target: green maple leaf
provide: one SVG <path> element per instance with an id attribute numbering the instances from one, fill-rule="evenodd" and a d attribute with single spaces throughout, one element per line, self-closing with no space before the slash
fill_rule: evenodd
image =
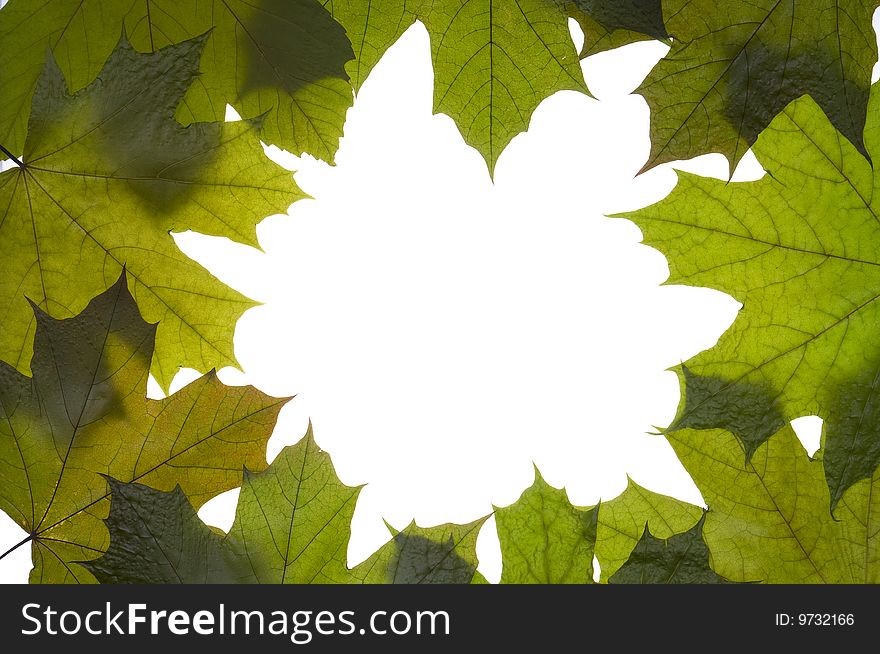
<path id="1" fill-rule="evenodd" d="M 599 510 L 595 549 L 595 554 L 600 564 L 601 581 L 607 582 L 629 558 L 647 530 L 653 537 L 664 541 L 693 528 L 699 521 L 703 513 L 701 508 L 641 487 L 632 480 L 628 480 L 627 488 L 614 499 L 602 502 Z"/>
<path id="2" fill-rule="evenodd" d="M 513 505 L 495 509 L 496 526 L 502 553 L 502 568 L 501 583 L 554 583 L 587 584 L 593 583 L 593 555 L 597 531 L 598 507 L 581 508 L 571 505 L 565 491 L 553 488 L 546 483 L 536 469 L 534 482 Z"/>
<path id="3" fill-rule="evenodd" d="M 0 118 L 0 143 L 13 153 L 24 151 L 27 115 L 48 48 L 54 52 L 71 90 L 77 91 L 94 81 L 124 31 L 139 50 L 149 52 L 211 32 L 201 62 L 201 76 L 188 90 L 176 116 L 183 122 L 223 121 L 227 102 L 247 118 L 267 114 L 260 125 L 263 139 L 299 154 L 305 151 L 332 162 L 352 95 L 343 65 L 353 54 L 343 30 L 315 0 L 103 0 L 13 0 L 0 13 L 0 104 L 4 109 Z"/>
<path id="4" fill-rule="evenodd" d="M 421 528 L 412 523 L 399 532 L 389 527 L 393 537 L 380 550 L 352 570 L 352 577 L 359 583 L 422 584 L 465 584 L 486 582 L 476 571 L 478 563 L 476 552 L 476 542 L 479 531 L 487 518 L 482 518 L 464 525 L 446 524 L 428 528 Z"/>
<path id="5" fill-rule="evenodd" d="M 570 90 L 587 92 L 579 62 L 568 28 L 566 11 L 558 3 L 546 0 L 448 0 L 431 4 L 430 11 L 420 16 L 430 33 L 435 75 L 434 90 L 434 110 L 453 117 L 467 143 L 477 149 L 487 162 L 491 175 L 502 151 L 516 135 L 527 129 L 533 112 L 542 101 L 557 91 Z"/>
<path id="6" fill-rule="evenodd" d="M 609 579 L 609 583 L 618 584 L 708 584 L 725 583 L 724 579 L 715 573 L 711 567 L 709 551 L 702 535 L 704 518 L 702 518 L 689 531 L 666 538 L 656 538 L 650 532 L 649 528 L 645 526 L 644 532 L 626 563 L 617 570 Z"/>
<path id="7" fill-rule="evenodd" d="M 355 61 L 349 64 L 348 71 L 357 89 L 384 52 L 417 18 L 424 23 L 430 35 L 435 76 L 434 93 L 434 110 L 449 115 L 457 124 L 466 142 L 480 152 L 492 173 L 500 153 L 515 136 L 527 129 L 533 112 L 541 101 L 558 90 L 586 91 L 577 55 L 568 29 L 566 8 L 555 0 L 445 0 L 434 2 L 423 0 L 382 0 L 366 3 L 355 0 L 327 0 L 326 7 L 346 29 L 355 50 Z"/>
<path id="8" fill-rule="evenodd" d="M 245 472 L 234 523 L 225 542 L 233 550 L 242 554 L 255 581 L 263 583 L 320 583 L 340 579 L 347 573 L 346 559 L 351 520 L 360 488 L 346 487 L 336 476 L 327 454 L 319 449 L 314 441 L 310 424 L 307 434 L 298 446 L 285 448 L 265 471 L 258 473 Z"/>
<path id="9" fill-rule="evenodd" d="M 731 328 L 722 336 L 717 345 L 688 361 L 681 372 L 684 400 L 672 428 L 724 428 L 739 435 L 748 456 L 788 420 L 813 413 L 825 419 L 823 459 L 833 506 L 854 482 L 870 477 L 880 462 L 880 403 L 877 392 L 880 361 L 875 329 L 880 319 L 880 208 L 875 191 L 879 178 L 848 138 L 836 131 L 814 101 L 807 96 L 790 104 L 759 138 L 753 151 L 769 174 L 755 182 L 727 183 L 680 173 L 678 186 L 666 200 L 629 216 L 642 228 L 647 243 L 661 250 L 669 258 L 670 282 L 712 287 L 728 293 L 745 305 Z M 880 141 L 880 92 L 872 93 L 864 139 L 868 152 L 877 152 Z"/>
<path id="10" fill-rule="evenodd" d="M 328 455 L 315 444 L 311 427 L 298 444 L 286 447 L 266 470 L 257 474 L 245 472 L 234 524 L 226 536 L 204 525 L 180 489 L 164 492 L 139 484 L 125 484 L 112 480 L 113 494 L 107 525 L 111 536 L 109 549 L 102 557 L 84 564 L 101 582 L 116 583 L 454 583 L 467 583 L 473 578 L 476 565 L 475 543 L 480 521 L 464 526 L 446 525 L 429 529 L 407 528 L 366 561 L 350 571 L 345 564 L 351 521 L 360 487 L 348 487 L 338 479 Z"/>
<path id="11" fill-rule="evenodd" d="M 809 93 L 839 131 L 863 154 L 867 154 L 862 140 L 872 68 L 877 59 L 877 47 L 871 19 L 877 0 L 842 0 L 799 3 L 794 0 L 736 0 L 720 4 L 713 0 L 666 0 L 663 9 L 666 27 L 673 38 L 672 49 L 648 76 L 637 92 L 644 96 L 651 109 L 651 150 L 645 169 L 676 159 L 686 159 L 709 152 L 722 152 L 733 168 L 776 114 L 797 97 Z"/>
<path id="12" fill-rule="evenodd" d="M 710 550 L 714 571 L 726 579 L 744 582 L 798 583 L 877 583 L 880 579 L 876 519 L 880 505 L 880 475 L 859 481 L 844 493 L 833 514 L 830 510 L 830 496 L 821 460 L 809 458 L 788 424 L 758 448 L 747 461 L 741 441 L 727 430 L 699 430 L 685 429 L 668 432 L 667 438 L 709 505 L 702 534 Z"/>
<path id="13" fill-rule="evenodd" d="M 250 387 L 224 387 L 213 374 L 207 374 L 163 401 L 147 400 L 145 394 L 156 328 L 142 319 L 122 275 L 114 286 L 94 299 L 79 316 L 58 321 L 34 306 L 36 325 L 32 378 L 24 376 L 8 364 L 0 363 L 0 507 L 28 532 L 33 554 L 32 582 L 93 582 L 87 571 L 73 563 L 98 557 L 108 546 L 108 533 L 102 522 L 109 508 L 107 483 L 102 475 L 149 484 L 159 489 L 179 486 L 195 506 L 240 483 L 242 464 L 258 470 L 265 467 L 265 447 L 284 400 L 269 397 Z"/>
<path id="14" fill-rule="evenodd" d="M 668 40 L 669 36 L 664 25 L 661 0 L 571 0 L 568 6 L 569 14 L 577 20 L 583 31 L 585 39 L 580 54 L 582 58 L 631 43 L 652 39 L 664 41 Z"/>
<path id="15" fill-rule="evenodd" d="M 236 319 L 254 303 L 223 285 L 178 250 L 168 232 L 188 229 L 257 246 L 255 225 L 267 215 L 286 211 L 290 203 L 303 196 L 288 172 L 266 159 L 250 123 L 197 123 L 184 128 L 172 117 L 181 97 L 198 74 L 198 62 L 205 37 L 148 54 L 136 53 L 123 38 L 95 82 L 72 96 L 67 93 L 64 78 L 52 59 L 47 63 L 36 88 L 21 165 L 0 174 L 0 237 L 5 265 L 0 287 L 0 358 L 27 372 L 35 321 L 25 296 L 56 316 L 70 316 L 81 310 L 92 296 L 104 290 L 126 266 L 132 290 L 147 321 L 160 322 L 152 372 L 165 389 L 180 365 L 205 370 L 235 364 L 231 335 Z"/>

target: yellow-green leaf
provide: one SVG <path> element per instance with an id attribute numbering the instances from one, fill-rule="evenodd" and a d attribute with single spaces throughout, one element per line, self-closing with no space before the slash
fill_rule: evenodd
<path id="1" fill-rule="evenodd" d="M 818 415 L 826 421 L 823 459 L 833 505 L 857 480 L 870 478 L 880 462 L 880 401 L 876 392 L 880 375 L 880 348 L 876 336 L 880 315 L 880 195 L 876 191 L 880 177 L 847 137 L 836 130 L 818 105 L 807 96 L 792 102 L 759 138 L 753 151 L 769 174 L 755 182 L 731 183 L 680 173 L 678 185 L 666 200 L 629 216 L 642 228 L 647 243 L 663 251 L 670 263 L 670 282 L 712 287 L 728 293 L 744 304 L 735 322 L 714 347 L 687 361 L 681 372 L 685 398 L 673 427 L 724 428 L 739 435 L 749 455 L 787 421 L 806 415 Z M 878 152 L 880 138 L 880 92 L 874 87 L 864 139 L 869 154 Z"/>
<path id="2" fill-rule="evenodd" d="M 142 319 L 122 275 L 115 285 L 94 299 L 78 317 L 56 320 L 34 306 L 36 325 L 32 379 L 0 361 L 0 507 L 29 534 L 34 562 L 32 582 L 90 582 L 91 574 L 74 562 L 95 559 L 108 547 L 108 534 L 102 522 L 109 508 L 109 494 L 104 475 L 129 482 L 136 481 L 164 490 L 179 486 L 195 507 L 240 483 L 243 464 L 257 471 L 265 467 L 265 448 L 279 412 L 286 400 L 271 398 L 250 387 L 224 387 L 213 373 L 202 377 L 164 400 L 147 400 L 145 393 L 156 328 Z"/>
<path id="3" fill-rule="evenodd" d="M 552 583 L 593 584 L 593 554 L 596 538 L 599 507 L 585 508 L 574 507 L 569 501 L 565 490 L 557 489 L 547 484 L 536 469 L 534 482 L 514 504 L 495 510 L 496 525 L 502 553 L 502 583 Z"/>
<path id="4" fill-rule="evenodd" d="M 177 105 L 198 74 L 198 62 L 206 36 L 148 54 L 139 54 L 123 38 L 95 83 L 70 96 L 59 68 L 50 58 L 36 87 L 22 164 L 0 174 L 0 253 L 5 263 L 0 283 L 0 358 L 27 372 L 35 322 L 26 298 L 60 318 L 74 315 L 117 278 L 125 266 L 133 294 L 147 321 L 159 323 L 152 372 L 165 389 L 180 366 L 204 370 L 236 364 L 231 340 L 236 319 L 254 303 L 220 283 L 179 251 L 168 232 L 190 229 L 256 246 L 256 224 L 270 214 L 286 211 L 290 203 L 303 196 L 289 173 L 265 158 L 254 127 L 248 123 L 197 123 L 185 128 L 173 119 Z"/>

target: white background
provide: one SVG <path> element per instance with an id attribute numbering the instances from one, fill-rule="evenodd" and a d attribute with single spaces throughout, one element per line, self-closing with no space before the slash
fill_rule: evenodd
<path id="1" fill-rule="evenodd" d="M 572 503 L 586 505 L 613 498 L 625 488 L 627 475 L 647 488 L 702 505 L 702 499 L 663 438 L 648 433 L 672 420 L 679 398 L 677 379 L 668 369 L 712 345 L 734 319 L 740 304 L 716 290 L 660 285 L 669 273 L 663 256 L 640 243 L 641 233 L 632 223 L 604 215 L 644 207 L 666 196 L 677 180 L 670 165 L 634 177 L 649 153 L 647 104 L 632 92 L 667 49 L 662 43 L 639 43 L 588 58 L 581 64 L 594 99 L 574 92 L 558 92 L 535 110 L 528 132 L 515 138 L 499 159 L 493 185 L 481 156 L 465 144 L 451 118 L 432 114 L 432 73 L 427 30 L 418 22 L 390 49 L 363 86 L 348 116 L 336 166 L 267 148 L 273 159 L 295 171 L 298 184 L 314 198 L 294 203 L 287 214 L 268 217 L 258 228 L 262 252 L 221 239 L 186 233 L 175 236 L 180 247 L 226 283 L 264 304 L 247 312 L 236 327 L 235 348 L 243 371 L 228 368 L 219 372 L 225 384 L 252 384 L 273 395 L 297 397 L 283 410 L 267 454 L 270 462 L 282 446 L 300 439 L 311 417 L 317 443 L 330 453 L 343 483 L 365 485 L 357 506 L 349 552 L 351 566 L 364 559 L 389 538 L 383 519 L 399 529 L 414 519 L 421 525 L 471 521 L 515 500 L 533 481 L 534 462 L 550 484 L 567 489 Z M 501 576 L 498 544 L 491 518 L 478 540 L 481 571 L 493 582 Z M 28 546 L 0 561 L 0 581 L 25 583 L 31 563 Z M 205 505 L 201 517 L 225 529 L 232 523 L 236 489 Z M 725 179 L 728 165 L 721 155 L 708 155 L 676 167 Z M 794 423 L 810 453 L 817 447 L 821 420 L 805 417 Z M 0 552 L 26 534 L 0 512 Z M 749 153 L 734 174 L 736 180 L 757 179 L 764 173 Z M 194 371 L 181 371 L 172 390 L 198 376 Z M 570 22 L 577 46 L 583 38 L 574 21 Z"/>

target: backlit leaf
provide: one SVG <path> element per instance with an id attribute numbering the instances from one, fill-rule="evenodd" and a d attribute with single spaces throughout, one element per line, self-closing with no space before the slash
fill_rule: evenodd
<path id="1" fill-rule="evenodd" d="M 549 486 L 536 470 L 534 484 L 524 492 L 517 502 L 507 507 L 495 509 L 496 524 L 502 552 L 502 583 L 570 583 L 578 584 L 593 583 L 593 553 L 596 539 L 598 507 L 582 509 L 570 504 L 566 492 Z"/>
<path id="2" fill-rule="evenodd" d="M 836 128 L 863 154 L 867 154 L 862 135 L 866 117 L 872 68 L 878 56 L 871 15 L 878 4 L 876 0 L 818 0 L 807 3 L 790 0 L 734 0 L 721 3 L 714 0 L 665 0 L 662 7 L 666 27 L 674 39 L 670 53 L 652 70 L 637 92 L 644 96 L 651 109 L 651 151 L 645 168 L 710 152 L 722 152 L 734 168 L 759 134 L 788 103 L 808 93 Z"/>
<path id="3" fill-rule="evenodd" d="M 164 493 L 139 484 L 112 483 L 114 493 L 107 525 L 111 534 L 111 546 L 103 557 L 85 564 L 101 582 L 133 583 L 470 583 L 476 571 L 475 542 L 482 520 L 466 525 L 445 525 L 424 530 L 413 525 L 398 533 L 369 559 L 349 571 L 346 562 L 350 525 L 359 489 L 343 485 L 336 476 L 329 456 L 316 446 L 311 428 L 298 444 L 286 447 L 266 470 L 255 475 L 246 472 L 233 527 L 227 536 L 219 535 L 202 523 L 179 489 Z M 151 552 L 173 552 L 173 557 L 154 556 Z"/>
<path id="4" fill-rule="evenodd" d="M 871 477 L 880 462 L 880 403 L 876 394 L 880 372 L 880 346 L 875 338 L 880 317 L 880 210 L 877 174 L 846 137 L 835 130 L 814 100 L 804 96 L 787 107 L 758 139 L 754 152 L 769 174 L 755 182 L 727 183 L 680 172 L 678 185 L 666 200 L 629 216 L 642 228 L 647 243 L 661 250 L 670 261 L 670 282 L 712 287 L 728 293 L 745 305 L 733 325 L 712 348 L 687 361 L 682 373 L 685 400 L 672 427 L 722 427 L 739 435 L 748 456 L 787 421 L 805 415 L 818 415 L 826 421 L 823 458 L 833 506 L 854 482 Z M 876 152 L 880 141 L 880 94 L 874 90 L 864 139 L 868 152 Z"/>
<path id="5" fill-rule="evenodd" d="M 137 481 L 162 490 L 178 487 L 195 507 L 240 483 L 242 464 L 257 471 L 265 467 L 265 448 L 284 400 L 271 398 L 250 387 L 224 387 L 212 372 L 160 402 L 144 397 L 156 328 L 142 319 L 122 275 L 115 285 L 94 299 L 79 316 L 58 321 L 35 307 L 36 327 L 32 378 L 26 377 L 7 364 L 0 362 L 0 507 L 30 535 L 34 565 L 32 582 L 87 582 L 94 579 L 74 562 L 97 558 L 108 546 L 108 533 L 102 522 L 110 505 L 105 475 L 127 481 Z"/>
<path id="6" fill-rule="evenodd" d="M 124 265 L 140 309 L 148 321 L 159 322 L 152 371 L 164 389 L 180 366 L 204 370 L 236 364 L 231 340 L 236 319 L 254 303 L 223 285 L 179 251 L 168 232 L 192 230 L 257 246 L 255 225 L 270 214 L 286 211 L 290 203 L 303 196 L 288 173 L 265 157 L 251 123 L 197 123 L 185 128 L 174 120 L 175 107 L 198 74 L 198 63 L 205 37 L 147 54 L 139 54 L 123 39 L 94 83 L 72 96 L 68 95 L 62 73 L 51 58 L 37 84 L 24 152 L 24 164 L 0 174 L 0 251 L 5 267 L 0 282 L 0 358 L 27 373 L 35 320 L 26 298 L 60 318 L 74 315 L 118 277 Z"/>
<path id="7" fill-rule="evenodd" d="M 724 579 L 711 569 L 709 552 L 702 535 L 703 518 L 693 528 L 684 533 L 674 535 L 666 539 L 655 538 L 646 525 L 643 535 L 634 549 L 626 563 L 611 576 L 608 583 L 619 584 L 708 584 L 725 583 Z"/>
<path id="8" fill-rule="evenodd" d="M 15 154 L 22 152 L 33 93 L 49 49 L 53 52 L 71 91 L 78 91 L 95 80 L 123 32 L 140 52 L 149 52 L 209 34 L 201 61 L 201 77 L 189 88 L 177 114 L 181 122 L 223 121 L 227 103 L 233 105 L 246 119 L 266 114 L 261 123 L 261 138 L 296 153 L 307 152 L 332 162 L 352 95 L 343 66 L 353 55 L 343 30 L 315 0 L 48 0 L 12 0 L 0 15 L 0 143 Z"/>

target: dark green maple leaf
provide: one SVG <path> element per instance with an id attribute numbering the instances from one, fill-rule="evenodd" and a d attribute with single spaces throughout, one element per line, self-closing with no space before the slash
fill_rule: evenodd
<path id="1" fill-rule="evenodd" d="M 867 154 L 862 137 L 867 108 L 872 68 L 877 59 L 876 39 L 872 27 L 872 13 L 879 3 L 875 0 L 824 0 L 807 3 L 790 0 L 736 0 L 720 3 L 713 0 L 666 0 L 663 4 L 665 24 L 674 41 L 670 52 L 651 72 L 637 92 L 644 96 L 651 109 L 651 151 L 645 169 L 668 161 L 686 159 L 709 152 L 722 152 L 734 167 L 763 130 L 788 103 L 804 94 L 809 94 L 836 127 L 861 153 Z"/>
<path id="2" fill-rule="evenodd" d="M 427 584 L 460 584 L 479 583 L 477 569 L 476 542 L 479 531 L 486 519 L 482 518 L 464 525 L 448 524 L 423 529 L 412 523 L 401 532 L 391 529 L 392 539 L 377 552 L 352 570 L 352 577 L 358 583 Z"/>
<path id="3" fill-rule="evenodd" d="M 182 122 L 223 121 L 227 102 L 247 118 L 266 114 L 261 123 L 262 139 L 298 153 L 307 152 L 332 162 L 352 95 L 343 66 L 353 55 L 343 30 L 315 0 L 51 0 L 12 0 L 0 15 L 0 141 L 12 153 L 23 152 L 28 113 L 47 50 L 52 49 L 71 90 L 77 91 L 96 79 L 122 33 L 126 31 L 134 46 L 145 53 L 210 33 L 201 61 L 201 76 L 187 91 L 177 115 Z"/>
<path id="4" fill-rule="evenodd" d="M 681 365 L 680 370 L 680 381 L 682 402 L 677 417 L 668 429 L 693 428 L 723 428 L 736 434 L 743 443 L 747 457 L 751 456 L 758 446 L 786 424 L 778 402 L 779 398 L 770 391 L 766 384 L 740 381 L 734 384 L 722 377 L 702 376 L 693 373 L 687 365 Z"/>
<path id="5" fill-rule="evenodd" d="M 577 20 L 583 31 L 585 39 L 580 54 L 582 58 L 631 43 L 651 39 L 666 41 L 669 36 L 664 25 L 661 0 L 571 0 L 567 6 L 569 14 Z"/>
<path id="6" fill-rule="evenodd" d="M 753 150 L 769 174 L 755 182 L 729 183 L 680 173 L 678 186 L 666 200 L 629 216 L 642 228 L 647 243 L 661 250 L 669 258 L 670 282 L 712 287 L 728 293 L 745 305 L 733 325 L 712 348 L 689 360 L 681 373 L 685 400 L 672 427 L 723 427 L 738 434 L 749 455 L 786 421 L 805 415 L 818 415 L 825 420 L 823 460 L 834 506 L 854 482 L 871 477 L 880 461 L 880 401 L 876 390 L 880 372 L 880 351 L 875 330 L 880 318 L 880 208 L 875 191 L 879 177 L 846 136 L 836 131 L 818 105 L 808 96 L 791 103 L 758 139 Z M 880 92 L 873 92 L 864 139 L 869 154 L 880 147 Z"/>
<path id="7" fill-rule="evenodd" d="M 256 471 L 265 467 L 265 447 L 285 400 L 271 398 L 250 387 L 224 387 L 213 374 L 206 375 L 166 399 L 157 402 L 144 397 L 156 328 L 142 319 L 122 275 L 114 286 L 94 299 L 79 316 L 58 321 L 34 306 L 36 325 L 32 379 L 0 361 L 0 508 L 12 517 L 29 535 L 33 556 L 32 582 L 93 582 L 91 575 L 73 562 L 97 558 L 108 546 L 108 533 L 102 522 L 109 508 L 109 492 L 103 474 L 128 481 L 139 481 L 160 489 L 178 486 L 197 507 L 218 493 L 239 485 L 243 463 Z"/>
<path id="8" fill-rule="evenodd" d="M 702 535 L 704 517 L 696 525 L 687 532 L 664 539 L 654 537 L 646 526 L 642 536 L 626 563 L 610 577 L 609 583 L 616 584 L 710 584 L 725 583 L 725 580 L 712 570 L 709 552 Z"/>
<path id="9" fill-rule="evenodd" d="M 176 106 L 197 75 L 204 37 L 149 54 L 137 54 L 123 38 L 94 84 L 71 96 L 58 66 L 50 58 L 37 84 L 22 165 L 0 174 L 0 237 L 4 267 L 0 283 L 0 358 L 27 372 L 35 320 L 25 297 L 59 317 L 72 316 L 117 278 L 124 265 L 141 311 L 149 321 L 160 323 L 152 372 L 165 389 L 180 365 L 205 370 L 235 364 L 231 335 L 236 320 L 253 302 L 225 287 L 178 250 L 168 232 L 188 229 L 257 246 L 255 225 L 269 214 L 286 211 L 290 203 L 303 196 L 287 172 L 265 158 L 251 123 L 197 123 L 184 128 L 173 119 Z"/>
<path id="10" fill-rule="evenodd" d="M 502 583 L 554 583 L 587 584 L 593 583 L 593 555 L 597 530 L 598 507 L 581 508 L 571 505 L 565 491 L 553 488 L 546 483 L 536 468 L 534 484 L 511 506 L 495 509 L 496 526 L 502 551 Z"/>
<path id="11" fill-rule="evenodd" d="M 649 490 L 628 479 L 627 489 L 616 497 L 600 504 L 595 549 L 595 554 L 600 564 L 601 581 L 607 582 L 628 559 L 647 530 L 658 539 L 666 540 L 692 529 L 704 513 L 701 508 Z"/>
<path id="12" fill-rule="evenodd" d="M 350 571 L 345 565 L 351 520 L 360 488 L 346 487 L 336 475 L 328 455 L 315 444 L 311 428 L 298 444 L 285 448 L 265 471 L 255 474 L 246 471 L 233 526 L 228 535 L 221 535 L 202 523 L 180 489 L 165 493 L 139 484 L 112 482 L 113 494 L 107 525 L 111 534 L 110 547 L 102 557 L 84 564 L 101 582 L 116 583 L 470 583 L 477 565 L 475 550 L 476 534 L 483 521 L 461 526 L 447 525 L 422 530 L 412 525 L 393 536 L 392 540 L 366 561 Z"/>
<path id="13" fill-rule="evenodd" d="M 106 522 L 111 534 L 110 548 L 99 559 L 81 563 L 102 583 L 177 583 L 194 584 L 217 583 L 256 583 L 253 571 L 239 559 L 229 545 L 202 522 L 180 488 L 165 492 L 135 483 L 128 485 L 108 477 L 112 498 L 110 512 Z M 153 533 L 161 535 L 161 539 L 153 537 Z"/>

